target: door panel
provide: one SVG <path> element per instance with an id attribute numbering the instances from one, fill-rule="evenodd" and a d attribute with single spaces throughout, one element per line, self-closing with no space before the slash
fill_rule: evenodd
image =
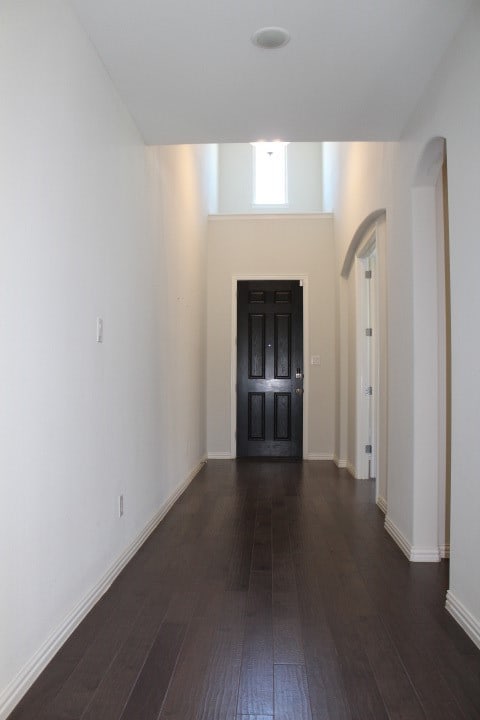
<path id="1" fill-rule="evenodd" d="M 237 336 L 237 457 L 283 457 L 302 458 L 303 418 L 303 291 L 298 281 L 240 281 L 238 285 Z"/>
<path id="2" fill-rule="evenodd" d="M 248 393 L 248 440 L 265 440 L 265 393 Z"/>
<path id="3" fill-rule="evenodd" d="M 265 314 L 249 314 L 249 335 L 248 340 L 249 362 L 249 377 L 258 379 L 265 377 Z"/>
<path id="4" fill-rule="evenodd" d="M 289 379 L 291 376 L 291 346 L 292 342 L 291 333 L 291 314 L 274 314 L 275 341 L 274 349 L 275 365 L 275 379 Z"/>
<path id="5" fill-rule="evenodd" d="M 291 441 L 291 393 L 274 393 L 274 440 L 284 440 Z"/>

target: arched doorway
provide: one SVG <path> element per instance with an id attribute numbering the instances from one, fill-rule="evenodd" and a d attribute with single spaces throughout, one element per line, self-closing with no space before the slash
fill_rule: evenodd
<path id="1" fill-rule="evenodd" d="M 387 511 L 387 325 L 386 298 L 386 209 L 378 209 L 367 215 L 355 231 L 344 259 L 341 276 L 347 280 L 350 287 L 349 319 L 349 342 L 348 357 L 351 386 L 349 393 L 349 416 L 352 420 L 351 433 L 354 438 L 354 462 L 349 468 L 355 478 L 375 478 L 375 492 L 376 502 L 383 512 Z"/>
<path id="2" fill-rule="evenodd" d="M 450 298 L 447 165 L 445 138 L 437 137 L 427 143 L 419 160 L 412 190 L 413 282 L 414 306 L 414 438 L 414 517 L 412 560 L 433 561 L 449 556 L 450 506 L 451 387 L 450 358 Z"/>

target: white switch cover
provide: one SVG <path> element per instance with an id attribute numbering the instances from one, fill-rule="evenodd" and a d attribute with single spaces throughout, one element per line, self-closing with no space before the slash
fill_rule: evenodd
<path id="1" fill-rule="evenodd" d="M 97 317 L 96 335 L 96 339 L 97 343 L 102 343 L 103 341 L 103 320 L 101 317 Z"/>
<path id="2" fill-rule="evenodd" d="M 320 356 L 318 355 L 312 355 L 311 358 L 311 365 L 320 365 Z"/>

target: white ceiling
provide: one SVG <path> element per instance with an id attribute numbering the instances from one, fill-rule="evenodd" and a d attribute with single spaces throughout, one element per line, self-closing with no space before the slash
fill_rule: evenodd
<path id="1" fill-rule="evenodd" d="M 473 0 L 236 0 L 70 0 L 148 144 L 195 142 L 244 142 L 257 139 L 314 140 L 388 140 L 398 138 L 428 80 L 469 9 Z M 254 30 L 267 25 L 285 26 L 292 36 L 288 46 L 274 51 L 259 50 L 249 42 Z"/>

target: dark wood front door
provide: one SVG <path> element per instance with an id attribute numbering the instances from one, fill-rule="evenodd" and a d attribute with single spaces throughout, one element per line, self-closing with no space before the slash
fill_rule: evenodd
<path id="1" fill-rule="evenodd" d="M 237 296 L 237 457 L 281 457 L 302 458 L 303 414 L 303 289 L 298 281 L 238 281 Z"/>

